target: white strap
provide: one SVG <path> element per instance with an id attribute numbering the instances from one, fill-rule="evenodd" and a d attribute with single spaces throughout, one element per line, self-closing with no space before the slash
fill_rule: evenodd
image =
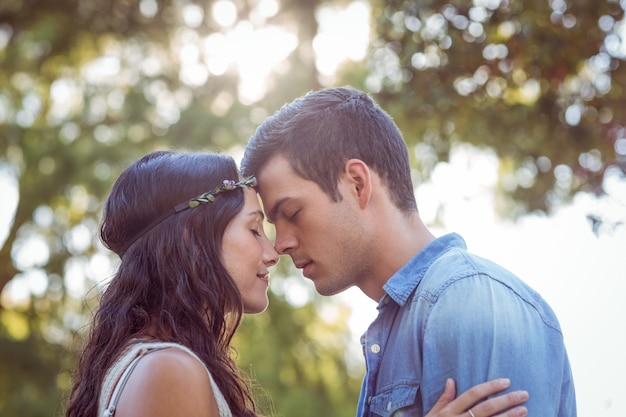
<path id="1" fill-rule="evenodd" d="M 169 348 L 175 348 L 183 350 L 200 362 L 207 372 L 209 377 L 215 399 L 217 403 L 220 417 L 232 417 L 232 414 L 224 397 L 205 364 L 202 361 L 195 353 L 185 346 L 176 343 L 158 342 L 153 343 L 146 343 L 137 353 L 137 357 L 134 358 L 123 372 L 114 389 L 107 406 L 103 412 L 102 417 L 113 417 L 121 394 L 132 372 L 141 358 L 146 354 L 154 351 Z"/>
<path id="2" fill-rule="evenodd" d="M 103 414 L 103 417 L 111 417 L 114 415 L 117 404 L 120 396 L 132 372 L 138 363 L 141 358 L 147 353 L 153 350 L 157 350 L 157 348 L 150 349 L 144 349 L 140 351 L 137 357 L 133 359 L 133 360 L 125 370 L 117 384 L 114 390 L 110 400 L 109 404 Z"/>

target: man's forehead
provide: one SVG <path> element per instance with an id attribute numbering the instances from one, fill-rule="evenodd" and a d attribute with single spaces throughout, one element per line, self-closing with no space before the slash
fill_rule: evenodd
<path id="1" fill-rule="evenodd" d="M 298 189 L 292 189 L 288 182 L 278 179 L 275 181 L 268 178 L 268 181 L 258 183 L 257 190 L 268 221 L 272 222 L 280 212 L 281 208 L 298 198 L 297 193 Z"/>
<path id="2" fill-rule="evenodd" d="M 287 156 L 282 154 L 276 154 L 271 157 L 262 165 L 258 168 L 256 175 L 257 177 L 267 175 L 273 175 L 296 174 Z"/>
<path id="3" fill-rule="evenodd" d="M 280 155 L 276 155 L 267 161 L 256 173 L 257 183 L 257 189 L 263 200 L 271 200 L 283 195 L 292 185 L 294 180 L 301 179 L 295 172 L 286 158 Z"/>

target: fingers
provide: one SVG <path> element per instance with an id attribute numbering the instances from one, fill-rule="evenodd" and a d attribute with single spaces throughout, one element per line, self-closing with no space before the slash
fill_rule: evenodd
<path id="1" fill-rule="evenodd" d="M 524 416 L 528 413 L 524 406 L 517 407 L 528 399 L 528 393 L 525 391 L 517 391 L 504 394 L 485 400 L 484 399 L 503 390 L 507 389 L 510 385 L 510 380 L 506 378 L 493 380 L 474 386 L 462 394 L 455 400 L 449 403 L 447 408 L 455 414 L 462 415 L 471 407 L 473 414 L 477 417 L 486 417 L 490 416 L 503 417 L 517 417 Z"/>
<path id="2" fill-rule="evenodd" d="M 476 385 L 469 389 L 458 397 L 455 401 L 458 408 L 463 411 L 468 409 L 475 404 L 491 395 L 506 389 L 510 386 L 510 380 L 507 378 L 500 378 Z"/>
<path id="3" fill-rule="evenodd" d="M 506 412 L 493 417 L 524 417 L 528 415 L 528 410 L 525 408 L 527 407 L 519 406 Z"/>
<path id="4" fill-rule="evenodd" d="M 506 378 L 500 378 L 476 385 L 465 392 L 455 399 L 455 382 L 451 379 L 447 379 L 444 391 L 426 417 L 522 417 L 527 415 L 528 411 L 522 404 L 530 397 L 526 391 L 516 391 L 503 394 L 487 399 L 486 398 L 510 387 L 510 380 Z M 471 414 L 467 411 L 471 409 Z"/>
<path id="5" fill-rule="evenodd" d="M 436 416 L 439 411 L 441 410 L 453 400 L 454 400 L 456 393 L 456 388 L 454 380 L 449 377 L 446 381 L 444 391 L 426 417 Z"/>
<path id="6" fill-rule="evenodd" d="M 497 417 L 522 417 L 527 415 L 527 409 L 519 405 L 528 400 L 528 392 L 520 390 L 504 394 L 498 396 L 484 401 L 472 407 L 472 411 L 476 417 L 496 416 Z M 504 411 L 505 409 L 506 411 L 500 414 L 495 414 Z"/>

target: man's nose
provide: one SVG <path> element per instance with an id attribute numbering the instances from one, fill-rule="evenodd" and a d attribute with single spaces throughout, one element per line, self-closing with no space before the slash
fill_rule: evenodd
<path id="1" fill-rule="evenodd" d="M 279 254 L 290 254 L 297 246 L 297 241 L 294 236 L 290 234 L 280 233 L 276 231 L 275 243 L 274 246 L 276 250 Z"/>

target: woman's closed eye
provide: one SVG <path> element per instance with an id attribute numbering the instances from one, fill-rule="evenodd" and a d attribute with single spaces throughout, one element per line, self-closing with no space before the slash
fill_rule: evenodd
<path id="1" fill-rule="evenodd" d="M 253 234 L 257 237 L 261 237 L 265 235 L 265 231 L 264 231 L 262 223 L 259 220 L 252 228 L 251 230 Z"/>

